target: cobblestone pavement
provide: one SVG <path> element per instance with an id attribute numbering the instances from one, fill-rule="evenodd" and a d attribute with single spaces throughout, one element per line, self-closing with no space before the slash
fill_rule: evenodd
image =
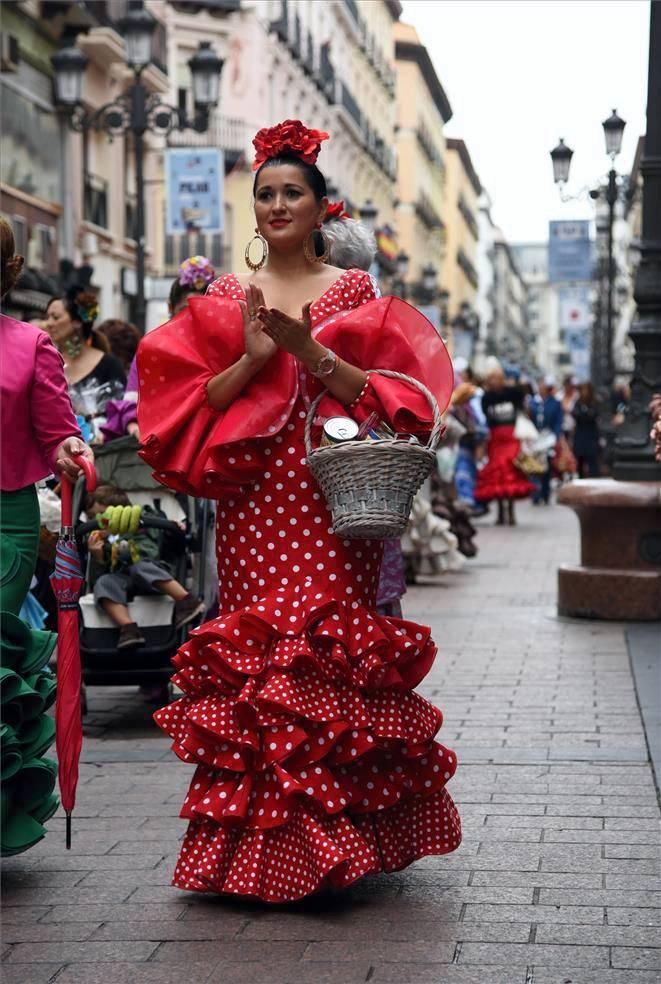
<path id="1" fill-rule="evenodd" d="M 135 695 L 127 690 L 92 690 L 72 852 L 64 851 L 62 819 L 50 821 L 48 837 L 36 848 L 5 865 L 2 980 L 7 984 L 96 984 L 188 984 L 352 984 L 369 980 L 375 984 L 658 984 L 661 974 L 659 810 L 621 625 L 561 620 L 554 613 L 556 567 L 577 557 L 577 525 L 572 514 L 558 507 L 522 506 L 517 530 L 480 526 L 480 557 L 438 585 L 417 587 L 408 594 L 406 612 L 412 618 L 431 622 L 441 654 L 423 689 L 446 712 L 442 740 L 458 749 L 460 766 L 451 786 L 463 816 L 465 841 L 451 857 L 423 860 L 400 874 L 367 879 L 348 892 L 276 909 L 179 892 L 168 885 L 184 823 L 176 816 L 192 770 L 174 759 Z"/>

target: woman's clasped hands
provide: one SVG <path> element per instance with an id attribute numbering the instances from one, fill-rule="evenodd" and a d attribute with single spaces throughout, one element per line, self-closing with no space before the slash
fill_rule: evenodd
<path id="1" fill-rule="evenodd" d="M 245 351 L 249 360 L 256 364 L 263 365 L 268 361 L 278 347 L 301 359 L 310 347 L 312 325 L 310 313 L 311 301 L 303 306 L 301 319 L 296 319 L 274 308 L 270 309 L 266 307 L 262 290 L 254 284 L 249 284 L 246 289 L 246 301 L 240 301 L 244 322 Z"/>

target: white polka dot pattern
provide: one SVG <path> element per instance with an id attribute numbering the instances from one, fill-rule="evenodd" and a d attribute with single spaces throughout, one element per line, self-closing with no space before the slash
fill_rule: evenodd
<path id="1" fill-rule="evenodd" d="M 413 690 L 431 667 L 437 650 L 427 627 L 377 615 L 374 610 L 382 546 L 379 542 L 341 540 L 332 533 L 329 513 L 306 465 L 303 444 L 304 406 L 300 395 L 287 427 L 261 446 L 267 465 L 257 485 L 218 504 L 217 548 L 222 615 L 195 630 L 175 657 L 175 681 L 185 696 L 155 714 L 156 722 L 172 738 L 175 754 L 197 767 L 180 815 L 190 821 L 172 883 L 182 889 L 254 896 L 273 903 L 299 899 L 327 884 L 342 887 L 370 872 L 397 870 L 425 855 L 452 852 L 461 841 L 460 819 L 445 786 L 456 770 L 455 754 L 434 740 L 442 722 L 441 712 Z M 374 295 L 370 279 L 359 271 L 349 271 L 336 292 L 319 299 L 317 318 L 337 303 L 341 310 L 364 288 L 367 301 Z M 230 274 L 211 285 L 208 292 L 239 297 L 243 291 Z"/>

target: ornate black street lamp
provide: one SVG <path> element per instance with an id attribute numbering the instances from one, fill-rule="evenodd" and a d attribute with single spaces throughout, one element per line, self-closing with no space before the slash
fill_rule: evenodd
<path id="1" fill-rule="evenodd" d="M 67 114 L 70 127 L 77 132 L 92 130 L 105 131 L 111 140 L 116 136 L 130 133 L 133 137 L 136 183 L 136 297 L 135 320 L 139 329 L 145 331 L 145 216 L 144 193 L 144 134 L 149 131 L 166 136 L 173 129 L 192 129 L 203 133 L 208 127 L 210 110 L 218 103 L 222 62 L 212 49 L 209 42 L 200 42 L 198 49 L 188 63 L 191 73 L 195 112 L 190 119 L 183 110 L 163 102 L 158 94 L 149 92 L 141 76 L 152 59 L 152 36 L 157 22 L 141 3 L 133 3 L 117 26 L 125 41 L 127 63 L 133 69 L 133 82 L 119 97 L 91 112 L 84 106 L 82 98 L 83 79 L 88 60 L 86 55 L 72 43 L 51 57 L 55 75 L 56 102 Z"/>
<path id="2" fill-rule="evenodd" d="M 410 259 L 407 253 L 401 249 L 396 258 L 396 279 L 393 285 L 395 294 L 406 301 L 407 293 L 407 287 L 406 280 L 408 273 L 410 263 Z"/>
<path id="3" fill-rule="evenodd" d="M 613 345 L 614 329 L 613 294 L 616 275 L 613 259 L 613 235 L 615 208 L 619 194 L 619 190 L 614 162 L 621 149 L 625 123 L 614 109 L 610 117 L 602 123 L 606 145 L 606 152 L 612 161 L 605 193 L 605 199 L 608 205 L 607 290 L 607 300 L 605 370 L 606 378 L 595 380 L 598 389 L 600 385 L 611 387 L 614 375 L 613 362 Z M 554 181 L 559 185 L 561 200 L 565 202 L 582 197 L 586 188 L 574 196 L 565 193 L 564 188 L 568 180 L 573 151 L 560 139 L 559 143 L 550 153 L 552 161 Z M 590 197 L 598 199 L 600 192 L 590 191 Z"/>

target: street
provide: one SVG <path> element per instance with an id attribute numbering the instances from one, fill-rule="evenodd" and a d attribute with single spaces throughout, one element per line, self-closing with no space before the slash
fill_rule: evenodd
<path id="1" fill-rule="evenodd" d="M 412 587 L 404 600 L 405 616 L 431 624 L 439 650 L 436 665 L 421 688 L 446 714 L 440 739 L 458 752 L 459 768 L 450 786 L 465 826 L 463 847 L 448 857 L 427 859 L 396 875 L 367 878 L 345 893 L 317 896 L 295 905 L 275 907 L 177 891 L 168 886 L 185 822 L 176 818 L 192 769 L 175 759 L 139 697 L 130 690 L 91 688 L 71 852 L 65 851 L 62 813 L 49 822 L 47 838 L 27 854 L 4 862 L 3 955 L 2 977 L 5 984 L 143 984 L 239 984 L 356 984 L 367 980 L 375 984 L 653 984 L 661 973 L 661 888 L 658 802 L 622 624 L 559 620 L 555 614 L 557 564 L 578 558 L 578 527 L 573 513 L 558 506 L 533 508 L 528 502 L 519 508 L 519 528 L 494 527 L 492 517 L 479 522 L 478 557 L 437 585 Z"/>

